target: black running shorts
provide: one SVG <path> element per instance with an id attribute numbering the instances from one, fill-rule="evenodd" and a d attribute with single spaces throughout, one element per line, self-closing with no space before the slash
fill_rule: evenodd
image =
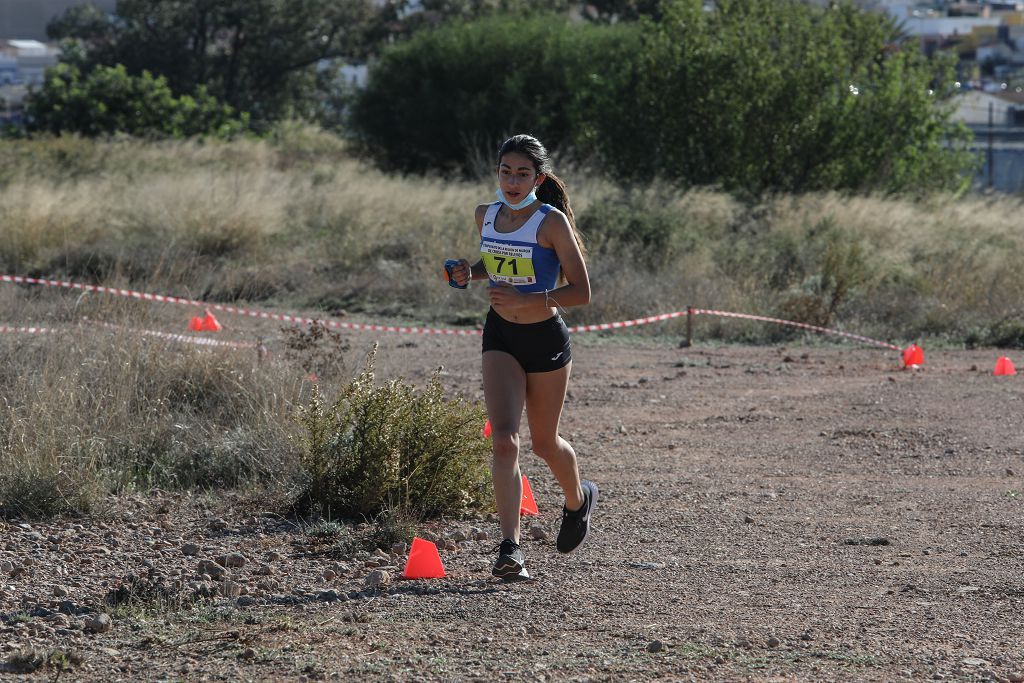
<path id="1" fill-rule="evenodd" d="M 508 322 L 491 308 L 488 312 L 483 332 L 482 352 L 495 350 L 507 352 L 513 356 L 527 373 L 550 372 L 566 366 L 571 360 L 571 342 L 568 329 L 561 317 L 557 314 L 551 318 L 540 322 L 523 324 Z"/>

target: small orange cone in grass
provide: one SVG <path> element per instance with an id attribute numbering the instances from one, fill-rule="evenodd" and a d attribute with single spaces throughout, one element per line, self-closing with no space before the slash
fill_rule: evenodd
<path id="1" fill-rule="evenodd" d="M 222 327 L 221 325 L 208 309 L 202 321 L 202 325 L 201 329 L 204 331 L 221 331 Z"/>
<path id="2" fill-rule="evenodd" d="M 996 376 L 1010 376 L 1018 374 L 1013 363 L 1008 357 L 1003 356 L 998 358 L 993 373 Z"/>
<path id="3" fill-rule="evenodd" d="M 412 542 L 409 554 L 403 574 L 403 578 L 410 579 L 418 579 L 441 578 L 445 577 L 445 571 L 435 544 L 427 540 L 415 537 Z"/>
<path id="4" fill-rule="evenodd" d="M 187 328 L 191 331 L 202 331 L 203 319 L 198 316 L 193 316 L 190 320 Z"/>
<path id="5" fill-rule="evenodd" d="M 522 475 L 522 489 L 523 491 L 520 510 L 520 516 L 539 515 L 539 511 L 526 475 Z"/>
<path id="6" fill-rule="evenodd" d="M 923 350 L 915 344 L 912 344 L 903 350 L 903 364 L 905 368 L 914 368 L 918 366 L 923 365 L 924 361 Z"/>
<path id="7" fill-rule="evenodd" d="M 487 419 L 483 428 L 482 432 L 483 438 L 490 438 L 492 433 L 492 428 L 489 419 Z"/>

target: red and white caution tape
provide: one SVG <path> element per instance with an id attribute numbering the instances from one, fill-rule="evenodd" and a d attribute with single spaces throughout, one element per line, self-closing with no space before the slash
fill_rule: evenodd
<path id="1" fill-rule="evenodd" d="M 901 351 L 900 347 L 864 336 L 838 330 L 776 318 L 715 310 L 703 309 L 692 309 L 693 314 L 709 315 L 752 320 L 773 323 L 805 329 L 821 333 L 845 337 L 869 344 L 875 345 L 892 350 Z"/>
<path id="2" fill-rule="evenodd" d="M 618 322 L 584 325 L 580 325 L 569 328 L 569 332 L 578 332 L 601 331 L 631 327 L 663 321 L 687 315 L 687 311 L 676 311 L 678 312 L 666 313 L 648 317 Z"/>
<path id="3" fill-rule="evenodd" d="M 62 281 L 0 274 L 0 282 L 59 287 L 129 297 L 143 300 L 191 306 L 234 314 L 264 319 L 308 325 L 317 324 L 336 329 L 385 332 L 470 336 L 481 335 L 482 331 L 475 329 L 445 329 L 425 327 L 383 325 L 319 319 L 304 316 L 275 313 L 171 296 L 147 293 L 139 291 Z M 708 309 L 693 309 L 678 311 L 625 321 L 575 326 L 568 329 L 573 333 L 619 329 L 659 322 L 691 314 L 738 318 L 779 324 L 847 338 L 893 350 L 900 351 L 898 346 L 864 336 L 828 328 L 770 317 Z M 209 343 L 196 341 L 200 338 L 162 333 L 152 333 L 189 340 L 193 343 Z M 219 342 L 230 346 L 234 342 Z"/>
<path id="4" fill-rule="evenodd" d="M 44 334 L 60 332 L 60 330 L 54 328 L 38 327 L 28 327 L 0 326 L 0 333 L 17 333 L 40 334 Z"/>
<path id="5" fill-rule="evenodd" d="M 160 331 L 128 327 L 101 321 L 92 321 L 87 318 L 82 318 L 92 324 L 111 329 L 164 339 L 172 341 L 197 345 L 249 349 L 256 348 L 257 344 L 253 342 L 242 342 L 222 340 L 204 337 L 164 332 Z"/>
<path id="6" fill-rule="evenodd" d="M 144 300 L 198 307 L 251 317 L 309 325 L 316 323 L 330 328 L 367 331 L 454 335 L 478 335 L 482 333 L 478 330 L 446 329 L 406 326 L 397 326 L 357 323 L 318 319 L 304 316 L 275 313 L 189 299 L 116 288 L 54 280 L 5 275 L 0 275 L 0 282 L 52 286 L 129 297 Z"/>
<path id="7" fill-rule="evenodd" d="M 237 348 L 256 348 L 258 344 L 251 342 L 235 342 L 202 337 L 170 333 L 153 330 L 134 328 L 98 321 L 88 321 L 95 325 L 140 335 L 154 337 L 182 343 L 187 343 L 196 345 Z M 0 326 L 0 333 L 43 334 L 50 334 L 67 332 L 69 328 L 36 327 L 28 326 L 17 327 L 11 326 Z"/>

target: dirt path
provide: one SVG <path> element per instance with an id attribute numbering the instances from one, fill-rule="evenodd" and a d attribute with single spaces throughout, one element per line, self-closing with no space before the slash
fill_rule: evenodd
<path id="1" fill-rule="evenodd" d="M 125 501 L 121 521 L 65 521 L 26 528 L 0 523 L 5 560 L 18 576 L 4 580 L 0 646 L 9 671 L 26 652 L 62 653 L 76 660 L 68 679 L 85 680 L 568 680 L 1024 680 L 1024 484 L 1023 379 L 991 377 L 997 352 L 930 352 L 922 372 L 900 372 L 895 353 L 850 347 L 696 348 L 578 339 L 574 377 L 563 428 L 580 454 L 584 474 L 602 486 L 595 535 L 576 555 L 559 556 L 552 545 L 561 503 L 553 480 L 532 453 L 523 460 L 542 514 L 535 522 L 549 538 L 523 542 L 534 583 L 500 585 L 488 577 L 496 521 L 450 521 L 432 530 L 443 535 L 478 527 L 492 539 L 441 553 L 449 576 L 434 581 L 395 581 L 378 592 L 364 590 L 366 571 L 246 502 L 166 496 Z M 231 569 L 231 578 L 247 595 L 214 599 L 186 610 L 118 607 L 109 629 L 90 620 L 125 573 L 190 579 L 200 558 L 239 552 L 246 564 Z M 419 383 L 443 357 L 446 381 L 478 398 L 477 339 L 383 340 L 377 367 Z M 398 572 L 400 557 L 378 560 L 384 570 Z M 196 543 L 196 556 L 181 553 L 186 543 Z M 18 573 L 25 556 L 36 562 Z M 53 667 L 34 676 L 53 678 Z"/>

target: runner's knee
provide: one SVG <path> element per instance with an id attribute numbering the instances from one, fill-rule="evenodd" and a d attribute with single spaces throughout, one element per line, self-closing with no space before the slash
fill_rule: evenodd
<path id="1" fill-rule="evenodd" d="M 556 438 L 542 441 L 535 441 L 532 446 L 533 451 L 537 456 L 546 461 L 560 457 L 563 452 L 560 441 L 556 436 Z"/>
<path id="2" fill-rule="evenodd" d="M 518 458 L 520 442 L 519 434 L 516 432 L 511 432 L 495 430 L 492 433 L 492 447 L 495 464 L 500 465 L 514 465 Z"/>

